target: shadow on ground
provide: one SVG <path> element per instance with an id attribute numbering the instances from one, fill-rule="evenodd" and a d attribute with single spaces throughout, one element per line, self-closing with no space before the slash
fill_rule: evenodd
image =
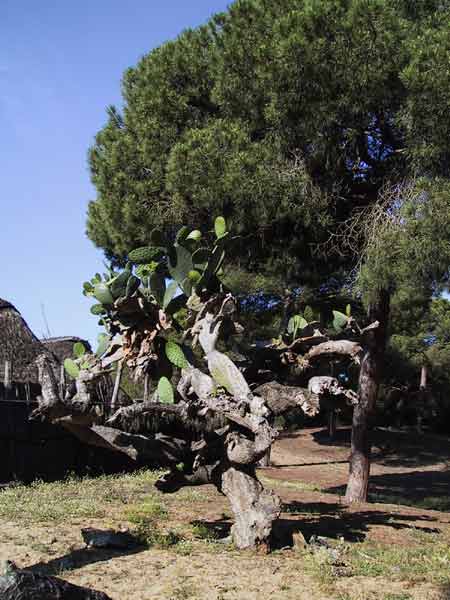
<path id="1" fill-rule="evenodd" d="M 143 551 L 146 548 L 142 546 L 126 550 L 110 549 L 111 548 L 99 549 L 87 548 L 72 550 L 65 555 L 51 560 L 47 562 L 40 562 L 30 566 L 25 570 L 45 575 L 58 576 L 64 571 L 72 571 L 94 563 L 104 562 L 116 557 L 135 554 Z"/>
<path id="2" fill-rule="evenodd" d="M 337 503 L 317 502 L 302 502 L 294 501 L 283 504 L 282 509 L 283 513 L 291 516 L 286 518 L 283 514 L 274 524 L 273 537 L 273 544 L 275 549 L 294 546 L 294 534 L 301 532 L 307 541 L 314 535 L 337 539 L 342 538 L 349 542 L 363 542 L 372 526 L 385 526 L 397 530 L 419 530 L 425 533 L 439 533 L 440 529 L 432 526 L 439 521 L 432 517 L 422 515 L 400 514 L 373 510 L 347 511 L 343 505 Z M 220 541 L 230 535 L 232 521 L 224 518 L 211 521 L 201 520 L 194 521 L 190 524 L 201 527 L 204 531 L 203 537 Z M 301 515 L 296 519 L 295 514 Z"/>
<path id="3" fill-rule="evenodd" d="M 373 458 L 376 463 L 387 466 L 409 468 L 434 465 L 439 462 L 450 462 L 450 441 L 449 437 L 426 434 L 421 434 L 398 430 L 390 431 L 385 429 L 375 428 L 371 433 L 373 448 Z M 312 436 L 315 442 L 320 445 L 340 447 L 350 449 L 351 437 L 351 428 L 342 428 L 337 431 L 333 439 L 329 438 L 326 429 L 315 431 Z"/>
<path id="4" fill-rule="evenodd" d="M 342 505 L 323 502 L 310 503 L 294 501 L 283 505 L 283 512 L 293 515 L 297 513 L 302 515 L 300 519 L 281 518 L 276 526 L 280 531 L 277 537 L 285 540 L 287 546 L 292 540 L 292 536 L 295 532 L 301 531 L 307 541 L 312 535 L 316 535 L 338 539 L 342 537 L 347 541 L 358 542 L 363 541 L 373 526 L 385 526 L 396 530 L 403 529 L 418 530 L 428 533 L 438 533 L 441 529 L 431 526 L 438 520 L 430 516 L 394 513 L 387 511 L 368 510 L 354 511 L 347 511 Z M 425 527 L 423 523 L 429 524 Z"/>
<path id="5" fill-rule="evenodd" d="M 442 595 L 440 599 L 441 600 L 450 600 L 450 584 L 443 586 L 440 591 Z"/>
<path id="6" fill-rule="evenodd" d="M 450 499 L 449 495 L 450 485 L 450 469 L 442 471 L 418 471 L 377 475 L 371 475 L 369 486 L 369 501 L 375 502 L 400 504 L 443 511 L 450 511 Z M 340 495 L 345 494 L 345 485 L 325 488 L 323 491 Z"/>

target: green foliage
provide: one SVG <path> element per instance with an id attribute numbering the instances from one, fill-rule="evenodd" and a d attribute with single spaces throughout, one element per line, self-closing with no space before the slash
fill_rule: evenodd
<path id="1" fill-rule="evenodd" d="M 151 291 L 157 302 L 161 305 L 163 305 L 166 291 L 166 287 L 165 278 L 164 274 L 160 272 L 155 270 L 150 276 L 150 287 Z"/>
<path id="2" fill-rule="evenodd" d="M 110 342 L 110 338 L 107 334 L 103 333 L 102 333 L 98 335 L 98 346 L 96 352 L 96 356 L 100 357 L 105 353 L 108 347 Z"/>
<path id="3" fill-rule="evenodd" d="M 78 366 L 73 359 L 68 358 L 64 360 L 64 367 L 69 376 L 75 379 L 79 376 L 80 370 Z"/>
<path id="4" fill-rule="evenodd" d="M 133 275 L 131 275 L 128 279 L 125 291 L 125 296 L 128 298 L 132 296 L 138 289 L 140 285 L 141 282 L 139 278 Z"/>
<path id="5" fill-rule="evenodd" d="M 304 310 L 303 313 L 305 319 L 308 323 L 314 321 L 315 319 L 314 311 L 311 306 L 307 305 Z"/>
<path id="6" fill-rule="evenodd" d="M 307 326 L 308 324 L 307 320 L 301 315 L 295 315 L 289 319 L 287 330 L 288 330 L 288 333 L 292 334 L 292 338 L 294 341 L 297 337 L 297 331 Z"/>
<path id="7" fill-rule="evenodd" d="M 214 224 L 214 228 L 216 236 L 218 239 L 225 235 L 226 231 L 227 231 L 225 219 L 221 216 L 220 216 L 218 217 L 217 217 Z"/>
<path id="8" fill-rule="evenodd" d="M 186 239 L 188 240 L 192 240 L 196 242 L 198 242 L 201 240 L 202 236 L 201 231 L 199 230 L 194 230 L 190 232 Z"/>
<path id="9" fill-rule="evenodd" d="M 184 368 L 188 368 L 189 364 L 185 356 L 181 347 L 175 342 L 171 341 L 167 341 L 165 347 L 165 351 L 166 355 L 170 362 L 179 368 L 183 369 Z"/>
<path id="10" fill-rule="evenodd" d="M 113 303 L 114 299 L 112 294 L 108 286 L 104 283 L 99 283 L 94 286 L 93 293 L 94 297 L 103 305 L 109 305 Z"/>
<path id="11" fill-rule="evenodd" d="M 129 253 L 128 256 L 129 260 L 136 264 L 147 264 L 160 259 L 164 254 L 164 248 L 147 246 L 148 247 L 143 247 L 137 248 Z"/>
<path id="12" fill-rule="evenodd" d="M 88 236 L 111 257 L 122 260 L 131 246 L 149 244 L 148 231 L 153 227 L 164 228 L 183 219 L 203 225 L 212 213 L 223 212 L 236 231 L 244 236 L 247 253 L 240 256 L 240 268 L 278 275 L 280 281 L 318 277 L 344 266 L 338 260 L 304 269 L 311 257 L 311 244 L 324 240 L 332 223 L 345 219 L 355 207 L 371 204 L 385 179 L 407 175 L 412 165 L 428 174 L 449 176 L 448 113 L 450 91 L 448 60 L 450 40 L 448 3 L 434 0 L 414 4 L 408 0 L 344 1 L 250 0 L 233 3 L 228 11 L 212 19 L 208 25 L 187 31 L 143 57 L 135 67 L 127 70 L 123 79 L 124 115 L 109 107 L 107 124 L 98 133 L 88 161 L 98 198 L 89 205 Z M 166 246 L 162 239 L 153 234 L 151 244 Z"/>
<path id="13" fill-rule="evenodd" d="M 369 218 L 366 246 L 363 253 L 362 266 L 357 283 L 367 302 L 371 302 L 382 288 L 388 290 L 394 295 L 406 289 L 416 289 L 420 291 L 428 291 L 441 289 L 448 283 L 450 272 L 450 181 L 441 178 L 437 179 L 422 178 L 404 185 L 395 186 L 387 192 L 384 206 L 375 207 L 373 217 L 369 214 Z"/>
<path id="14" fill-rule="evenodd" d="M 161 403 L 168 404 L 174 404 L 174 393 L 173 388 L 171 382 L 164 376 L 160 378 L 158 383 L 157 390 L 158 396 Z"/>
<path id="15" fill-rule="evenodd" d="M 96 305 L 92 305 L 90 309 L 91 314 L 98 316 L 104 314 L 106 311 L 102 304 L 94 304 Z"/>
<path id="16" fill-rule="evenodd" d="M 175 248 L 175 254 L 173 258 L 169 258 L 169 272 L 171 276 L 183 289 L 186 284 L 185 281 L 188 277 L 189 272 L 193 269 L 192 255 L 184 246 L 176 245 Z"/>
<path id="17" fill-rule="evenodd" d="M 340 332 L 344 329 L 347 324 L 348 320 L 348 316 L 347 315 L 335 310 L 332 311 L 333 315 L 333 326 L 336 331 Z"/>
<path id="18" fill-rule="evenodd" d="M 81 342 L 76 342 L 73 347 L 73 353 L 76 358 L 80 358 L 82 356 L 86 353 L 86 349 L 83 343 Z"/>
<path id="19" fill-rule="evenodd" d="M 131 271 L 130 272 L 127 268 L 109 281 L 107 285 L 114 299 L 115 300 L 122 296 L 126 296 L 128 282 L 131 276 Z"/>
<path id="20" fill-rule="evenodd" d="M 169 285 L 165 290 L 163 297 L 162 305 L 163 309 L 166 309 L 174 297 L 175 294 L 178 289 L 178 285 L 177 281 L 172 281 Z"/>

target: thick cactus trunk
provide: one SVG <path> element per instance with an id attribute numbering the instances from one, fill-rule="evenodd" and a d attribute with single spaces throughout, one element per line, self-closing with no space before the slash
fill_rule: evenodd
<path id="1" fill-rule="evenodd" d="M 222 473 L 222 490 L 229 500 L 234 514 L 235 520 L 232 530 L 233 543 L 240 549 L 256 547 L 268 552 L 273 522 L 279 517 L 281 506 L 280 499 L 271 490 L 265 490 L 256 476 L 254 467 L 250 465 L 246 469 L 231 466 Z"/>

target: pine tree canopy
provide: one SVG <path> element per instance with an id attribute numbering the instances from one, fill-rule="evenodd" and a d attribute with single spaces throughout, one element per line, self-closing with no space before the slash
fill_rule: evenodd
<path id="1" fill-rule="evenodd" d="M 185 32 L 143 57 L 138 64 L 125 72 L 123 79 L 123 111 L 109 107 L 107 123 L 97 134 L 89 155 L 90 172 L 98 195 L 89 205 L 87 229 L 89 238 L 111 258 L 124 261 L 129 250 L 147 244 L 152 228 L 182 222 L 209 225 L 212 217 L 223 213 L 242 238 L 235 266 L 289 283 L 318 279 L 348 269 L 348 258 L 311 261 L 311 250 L 329 237 L 329 232 L 356 209 L 372 205 L 386 181 L 399 181 L 413 174 L 432 182 L 450 179 L 450 1 L 444 0 L 240 0 L 202 27 Z"/>

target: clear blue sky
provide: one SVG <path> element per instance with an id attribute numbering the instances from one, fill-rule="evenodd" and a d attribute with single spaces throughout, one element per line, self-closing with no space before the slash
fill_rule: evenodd
<path id="1" fill-rule="evenodd" d="M 47 333 L 41 309 L 44 307 L 51 335 L 78 335 L 93 341 L 97 335 L 96 319 L 89 312 L 90 301 L 81 295 L 82 282 L 102 267 L 102 255 L 85 236 L 86 203 L 96 195 L 89 178 L 86 156 L 95 134 L 106 120 L 105 106 L 121 103 L 120 86 L 122 73 L 144 54 L 187 28 L 201 24 L 212 14 L 223 10 L 230 4 L 229 0 L 132 0 L 127 3 L 116 0 L 0 0 L 0 254 L 2 258 L 0 274 L 0 297 L 9 300 L 20 310 L 32 329 L 39 337 Z"/>

